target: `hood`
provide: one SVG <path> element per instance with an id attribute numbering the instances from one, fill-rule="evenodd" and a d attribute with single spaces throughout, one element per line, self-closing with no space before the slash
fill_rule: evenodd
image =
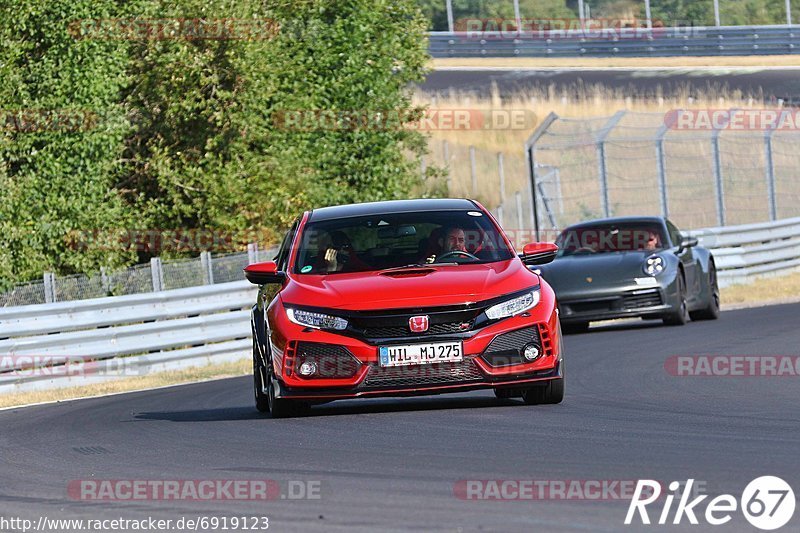
<path id="1" fill-rule="evenodd" d="M 630 284 L 633 279 L 648 276 L 641 270 L 646 258 L 658 252 L 648 251 L 630 251 L 632 252 L 614 253 L 588 254 L 575 255 L 558 258 L 550 264 L 540 267 L 543 277 L 557 292 L 561 289 L 572 289 L 587 284 L 586 278 L 592 278 L 591 287 L 610 287 Z"/>
<path id="2" fill-rule="evenodd" d="M 324 275 L 292 275 L 289 283 L 281 293 L 281 299 L 286 304 L 350 310 L 372 310 L 455 305 L 480 301 L 518 291 L 539 284 L 539 277 L 530 271 L 517 259 L 487 264 L 466 264 L 417 269 L 417 274 L 405 271 L 393 271 L 392 275 L 387 275 L 385 271 Z"/>

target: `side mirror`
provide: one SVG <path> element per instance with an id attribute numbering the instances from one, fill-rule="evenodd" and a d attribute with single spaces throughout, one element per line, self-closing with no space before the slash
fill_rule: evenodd
<path id="1" fill-rule="evenodd" d="M 695 237 L 687 236 L 683 235 L 679 247 L 679 251 L 697 246 L 699 244 L 699 240 Z"/>
<path id="2" fill-rule="evenodd" d="M 264 262 L 251 264 L 244 268 L 244 272 L 246 279 L 250 282 L 257 285 L 276 284 L 282 284 L 287 275 L 283 272 L 278 270 L 277 264 L 271 261 L 269 262 Z"/>
<path id="3" fill-rule="evenodd" d="M 552 262 L 556 257 L 559 247 L 552 243 L 533 243 L 523 246 L 523 253 L 519 256 L 525 265 L 542 265 Z"/>

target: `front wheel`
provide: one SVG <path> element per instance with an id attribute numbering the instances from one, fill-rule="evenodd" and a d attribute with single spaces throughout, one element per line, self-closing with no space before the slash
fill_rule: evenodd
<path id="1" fill-rule="evenodd" d="M 259 357 L 255 340 L 253 342 L 253 374 L 254 388 L 255 404 L 258 411 L 264 413 L 269 412 L 269 402 L 267 394 L 264 391 L 264 380 Z"/>
<path id="2" fill-rule="evenodd" d="M 528 405 L 549 404 L 558 404 L 563 401 L 565 389 L 565 377 L 564 360 L 562 359 L 560 363 L 561 373 L 562 377 L 548 381 L 545 385 L 539 385 L 522 390 L 523 401 Z"/>
<path id="3" fill-rule="evenodd" d="M 683 274 L 679 272 L 678 277 L 678 307 L 669 315 L 663 319 L 664 324 L 674 326 L 685 325 L 690 319 L 688 311 L 685 282 Z"/>
<path id="4" fill-rule="evenodd" d="M 548 381 L 546 385 L 532 387 L 524 390 L 522 396 L 524 402 L 528 405 L 551 404 L 560 404 L 563 400 L 565 387 L 564 378 L 559 378 Z"/>
<path id="5" fill-rule="evenodd" d="M 709 266 L 709 275 L 708 279 L 709 287 L 709 299 L 707 305 L 702 309 L 690 313 L 692 320 L 715 320 L 719 318 L 720 314 L 720 296 L 716 269 L 713 261 Z"/>

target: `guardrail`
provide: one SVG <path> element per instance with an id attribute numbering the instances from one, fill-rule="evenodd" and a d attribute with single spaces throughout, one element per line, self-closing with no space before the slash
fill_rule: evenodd
<path id="1" fill-rule="evenodd" d="M 246 281 L 234 282 L 150 293 L 0 309 L 0 393 L 58 388 L 99 383 L 120 378 L 239 360 L 249 357 L 251 348 L 249 311 L 258 291 Z M 800 267 L 800 217 L 767 223 L 702 229 L 689 232 L 714 252 L 721 286 L 744 282 L 755 276 L 780 273 Z"/>
<path id="2" fill-rule="evenodd" d="M 228 283 L 151 293 L 0 309 L 0 392 L 40 390 L 90 384 L 159 371 L 174 370 L 239 360 L 248 355 L 251 348 L 249 309 L 255 301 L 257 290 L 246 281 Z"/>
<path id="3" fill-rule="evenodd" d="M 667 28 L 630 28 L 599 30 L 549 30 L 514 33 L 486 32 L 429 32 L 429 51 L 434 58 L 461 57 L 579 57 L 706 56 L 800 54 L 800 25 L 773 25 L 766 26 L 673 27 Z"/>
<path id="4" fill-rule="evenodd" d="M 711 249 L 715 259 L 719 274 L 719 281 L 721 286 L 744 283 L 756 276 L 782 274 L 800 267 L 800 217 L 771 222 L 745 225 L 710 228 L 687 232 L 699 238 L 701 244 Z"/>

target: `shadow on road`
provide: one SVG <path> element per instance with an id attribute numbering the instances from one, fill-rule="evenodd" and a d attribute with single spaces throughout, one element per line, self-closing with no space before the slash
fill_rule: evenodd
<path id="1" fill-rule="evenodd" d="M 459 396 L 451 398 L 432 397 L 420 398 L 398 398 L 346 400 L 315 406 L 299 415 L 297 418 L 323 416 L 389 413 L 453 409 L 468 409 L 515 406 L 525 408 L 520 399 L 509 400 L 497 399 L 492 396 L 472 397 Z M 156 420 L 178 422 L 207 422 L 238 421 L 260 419 L 270 419 L 270 415 L 259 413 L 253 405 L 243 407 L 216 409 L 203 409 L 180 411 L 160 411 L 136 413 L 133 417 L 137 420 Z"/>
<path id="2" fill-rule="evenodd" d="M 211 422 L 226 421 L 249 420 L 263 418 L 269 415 L 263 415 L 256 410 L 255 407 L 248 406 L 242 407 L 211 409 L 203 409 L 180 411 L 160 411 L 135 413 L 134 418 L 138 420 L 157 420 L 179 422 Z"/>

